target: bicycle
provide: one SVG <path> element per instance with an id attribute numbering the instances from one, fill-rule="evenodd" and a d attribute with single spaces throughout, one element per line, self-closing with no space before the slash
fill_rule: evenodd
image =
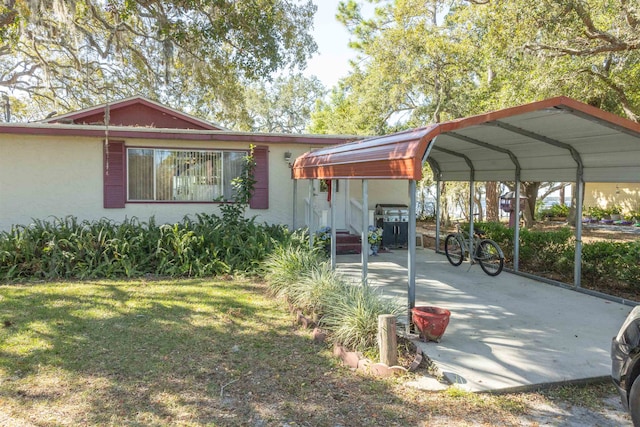
<path id="1" fill-rule="evenodd" d="M 469 258 L 472 265 L 476 262 L 479 263 L 483 271 L 490 276 L 497 276 L 503 270 L 504 264 L 504 255 L 501 249 L 496 242 L 488 238 L 484 238 L 485 232 L 479 229 L 474 230 L 473 240 L 470 239 L 469 232 L 461 229 L 460 224 L 456 224 L 457 231 L 448 235 L 445 240 L 445 253 L 448 260 L 453 266 L 460 266 L 467 255 L 474 254 Z M 468 247 L 471 243 L 471 248 Z"/>

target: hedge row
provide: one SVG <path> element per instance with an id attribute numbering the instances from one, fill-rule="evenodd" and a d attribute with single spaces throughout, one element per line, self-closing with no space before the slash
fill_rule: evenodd
<path id="1" fill-rule="evenodd" d="M 602 241 L 582 244 L 582 283 L 610 287 L 621 287 L 640 290 L 640 239 L 630 242 L 624 242 Z M 534 231 L 526 229 L 521 229 L 520 236 L 520 270 L 538 274 L 551 273 L 562 276 L 572 281 L 574 269 L 575 239 L 573 232 L 570 228 L 567 227 L 552 231 Z M 508 263 L 513 263 L 514 231 L 500 223 L 490 223 L 484 222 L 473 225 L 486 231 L 488 236 L 497 242 L 502 248 Z"/>
<path id="2" fill-rule="evenodd" d="M 157 225 L 153 218 L 146 222 L 142 222 L 135 218 L 119 223 L 106 219 L 95 221 L 78 221 L 76 217 L 57 218 L 51 221 L 36 221 L 28 226 L 15 226 L 10 231 L 0 233 L 0 280 L 7 281 L 19 279 L 100 278 L 136 277 L 152 274 L 164 276 L 185 277 L 212 276 L 237 272 L 255 272 L 262 261 L 273 249 L 275 240 L 280 241 L 290 237 L 285 227 L 256 224 L 253 219 L 235 218 L 222 218 L 214 215 L 200 214 L 194 220 L 186 216 L 180 223 Z"/>

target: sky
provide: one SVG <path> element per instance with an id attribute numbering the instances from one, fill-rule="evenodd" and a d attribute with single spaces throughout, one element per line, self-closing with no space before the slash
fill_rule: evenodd
<path id="1" fill-rule="evenodd" d="M 314 20 L 314 26 L 312 34 L 318 46 L 318 51 L 308 62 L 304 75 L 308 77 L 314 75 L 320 79 L 327 89 L 333 87 L 341 77 L 345 77 L 349 70 L 349 59 L 354 59 L 357 53 L 348 47 L 349 39 L 349 34 L 343 25 L 337 21 L 335 17 L 340 0 L 313 0 L 318 8 Z"/>

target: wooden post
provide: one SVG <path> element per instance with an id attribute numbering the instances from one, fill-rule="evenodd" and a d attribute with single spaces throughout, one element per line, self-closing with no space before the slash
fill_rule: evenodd
<path id="1" fill-rule="evenodd" d="M 398 364 L 397 346 L 396 323 L 396 318 L 394 315 L 386 314 L 378 316 L 378 342 L 380 350 L 380 362 L 390 366 L 394 366 Z"/>

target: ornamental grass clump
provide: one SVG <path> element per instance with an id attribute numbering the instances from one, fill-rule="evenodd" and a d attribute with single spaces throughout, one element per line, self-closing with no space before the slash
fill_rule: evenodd
<path id="1" fill-rule="evenodd" d="M 264 264 L 265 278 L 272 294 L 286 301 L 294 308 L 299 310 L 307 316 L 317 320 L 319 324 L 328 334 L 330 340 L 347 348 L 373 356 L 378 352 L 376 343 L 378 320 L 378 316 L 384 314 L 398 314 L 403 310 L 402 306 L 382 296 L 379 292 L 368 286 L 349 283 L 345 278 L 331 268 L 317 248 L 313 249 L 307 245 L 293 246 L 279 246 L 267 259 Z"/>
<path id="2" fill-rule="evenodd" d="M 278 245 L 273 252 L 264 262 L 262 268 L 271 293 L 278 298 L 282 298 L 289 302 L 293 301 L 296 283 L 302 277 L 310 273 L 315 268 L 322 264 L 324 258 L 318 249 L 312 249 L 303 244 Z"/>
<path id="3" fill-rule="evenodd" d="M 346 292 L 349 285 L 335 270 L 333 270 L 328 262 L 324 262 L 312 268 L 312 269 L 292 284 L 291 289 L 290 303 L 313 318 L 321 318 L 329 309 L 328 305 L 333 301 L 340 299 L 342 295 Z"/>
<path id="4" fill-rule="evenodd" d="M 369 286 L 351 285 L 344 288 L 342 292 L 334 294 L 326 304 L 326 313 L 321 319 L 321 324 L 329 330 L 333 341 L 355 351 L 360 351 L 366 354 L 375 354 L 377 350 L 377 337 L 378 315 L 391 314 L 396 315 L 401 312 L 402 307 L 390 299 L 383 298 L 379 292 Z"/>

